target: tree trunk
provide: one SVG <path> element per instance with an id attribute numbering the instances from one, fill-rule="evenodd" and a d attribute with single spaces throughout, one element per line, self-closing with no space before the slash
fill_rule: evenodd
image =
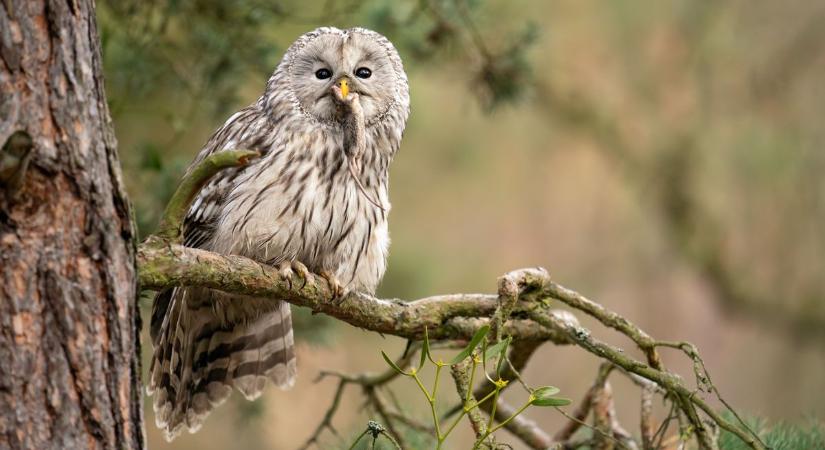
<path id="1" fill-rule="evenodd" d="M 0 449 L 141 449 L 144 445 L 139 355 L 139 316 L 136 303 L 135 235 L 130 208 L 122 184 L 115 140 L 103 88 L 99 42 L 93 0 L 0 0 L 0 221 Z"/>

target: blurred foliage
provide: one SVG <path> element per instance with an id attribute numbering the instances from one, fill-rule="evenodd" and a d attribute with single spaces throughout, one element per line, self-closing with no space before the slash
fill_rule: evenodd
<path id="1" fill-rule="evenodd" d="M 526 52 L 537 36 L 537 26 L 529 24 L 520 32 L 507 33 L 507 44 L 492 51 L 483 42 L 472 21 L 473 10 L 480 8 L 480 2 L 463 0 L 401 1 L 381 0 L 326 2 L 319 6 L 296 1 L 243 0 L 235 2 L 215 0 L 100 1 L 99 16 L 108 98 L 115 121 L 130 114 L 150 114 L 164 121 L 173 132 L 160 141 L 147 136 L 124 153 L 138 155 L 136 162 L 127 166 L 127 174 L 142 178 L 141 184 L 158 186 L 151 197 L 139 197 L 136 202 L 138 227 L 142 237 L 155 228 L 161 210 L 186 164 L 186 158 L 168 161 L 161 155 L 178 143 L 196 118 L 221 119 L 237 109 L 244 79 L 264 80 L 273 70 L 290 42 L 273 33 L 273 28 L 289 24 L 310 28 L 325 23 L 347 26 L 351 22 L 389 35 L 406 57 L 412 71 L 417 61 L 449 60 L 453 58 L 472 59 L 472 75 L 467 78 L 481 103 L 489 110 L 500 104 L 517 100 L 528 84 L 529 68 Z M 465 38 L 479 46 L 474 52 L 461 42 L 459 24 L 466 26 Z M 146 101 L 160 94 L 164 97 L 162 102 Z"/>
<path id="2" fill-rule="evenodd" d="M 336 321 L 330 317 L 325 315 L 317 315 L 307 308 L 292 306 L 292 316 L 293 326 L 296 330 L 296 338 L 304 342 L 315 345 L 330 345 L 333 337 L 331 332 L 331 328 Z"/>
<path id="3" fill-rule="evenodd" d="M 764 419 L 751 419 L 749 425 L 752 429 L 756 430 L 767 447 L 773 450 L 825 450 L 825 424 L 811 419 L 806 424 L 799 424 L 783 422 L 772 424 L 768 424 Z M 719 450 L 746 450 L 747 446 L 733 434 L 723 431 L 719 438 Z"/>
<path id="4" fill-rule="evenodd" d="M 489 48 L 474 25 L 472 15 L 482 2 L 465 0 L 399 1 L 378 0 L 326 2 L 320 7 L 302 2 L 251 0 L 228 2 L 217 0 L 129 0 L 116 2 L 102 1 L 99 10 L 107 86 L 114 117 L 134 107 L 140 107 L 140 99 L 149 94 L 164 92 L 174 96 L 166 100 L 175 110 L 164 111 L 175 122 L 184 125 L 187 111 L 203 109 L 220 118 L 231 113 L 237 103 L 242 80 L 252 74 L 257 79 L 271 73 L 290 42 L 280 42 L 271 29 L 283 24 L 316 24 L 328 22 L 344 26 L 352 22 L 387 34 L 411 62 L 441 58 L 457 57 L 477 59 L 471 79 L 480 82 L 489 106 L 515 99 L 526 84 L 529 67 L 525 53 L 537 36 L 538 26 L 529 22 L 522 31 L 508 32 L 502 38 L 506 44 L 497 49 Z M 308 15 L 306 9 L 319 9 L 316 16 Z M 474 50 L 464 44 L 468 40 L 478 47 Z"/>
<path id="5" fill-rule="evenodd" d="M 251 73 L 265 73 L 271 70 L 283 50 L 278 44 L 265 38 L 265 31 L 285 15 L 278 4 L 270 1 L 248 0 L 229 2 L 214 0 L 127 0 L 101 3 L 99 14 L 108 92 L 114 117 L 131 107 L 140 107 L 139 99 L 159 91 L 172 94 L 169 105 L 204 108 L 218 116 L 229 114 L 238 100 L 238 80 Z M 182 110 L 165 112 L 185 114 L 187 107 Z M 182 118 L 171 116 L 174 121 Z"/>

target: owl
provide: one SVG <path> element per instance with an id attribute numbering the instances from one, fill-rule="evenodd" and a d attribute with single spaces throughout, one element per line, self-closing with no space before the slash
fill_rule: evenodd
<path id="1" fill-rule="evenodd" d="M 338 295 L 349 289 L 372 294 L 385 272 L 389 242 L 387 216 L 389 211 L 388 168 L 400 144 L 409 113 L 408 81 L 397 50 L 383 35 L 361 28 L 341 29 L 326 27 L 306 33 L 290 46 L 257 101 L 232 115 L 212 136 L 188 169 L 215 152 L 238 149 L 258 150 L 262 156 L 245 167 L 224 170 L 203 187 L 190 207 L 183 225 L 183 244 L 219 253 L 240 255 L 277 267 L 284 276 L 298 272 L 305 279 L 313 272 L 325 277 Z M 152 302 L 151 337 L 154 347 L 148 390 L 151 395 L 157 423 L 170 441 L 182 430 L 196 431 L 210 411 L 227 399 L 235 387 L 249 400 L 259 397 L 269 380 L 283 389 L 292 387 L 297 373 L 290 305 L 277 299 L 240 296 L 203 288 L 184 287 L 161 291 Z"/>

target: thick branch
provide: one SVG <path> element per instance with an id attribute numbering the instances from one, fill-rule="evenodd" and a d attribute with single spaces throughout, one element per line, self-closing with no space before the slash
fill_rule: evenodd
<path id="1" fill-rule="evenodd" d="M 364 329 L 411 339 L 422 339 L 425 326 L 430 330 L 430 336 L 435 339 L 469 339 L 479 326 L 489 323 L 489 318 L 496 310 L 498 303 L 496 295 L 464 294 L 436 296 L 409 302 L 393 299 L 384 300 L 358 293 L 352 293 L 339 301 L 331 301 L 332 293 L 323 277 L 315 277 L 304 284 L 300 280 L 282 279 L 276 269 L 241 256 L 221 255 L 203 250 L 168 243 L 156 237 L 150 237 L 138 250 L 139 277 L 143 289 L 158 290 L 173 286 L 201 286 L 238 294 L 281 299 L 331 316 Z M 562 344 L 570 342 L 562 332 L 524 320 L 510 320 L 505 325 L 504 333 L 518 338 L 547 340 Z"/>
<path id="2" fill-rule="evenodd" d="M 207 251 L 170 244 L 156 237 L 150 237 L 138 250 L 139 276 L 143 288 L 160 289 L 172 286 L 199 286 L 240 294 L 281 299 L 334 317 L 360 328 L 417 340 L 422 338 L 426 326 L 432 339 L 467 339 L 496 312 L 499 305 L 498 296 L 477 294 L 460 294 L 430 297 L 410 302 L 377 299 L 368 295 L 353 293 L 340 301 L 331 301 L 332 293 L 325 281 L 319 277 L 300 283 L 282 279 L 276 269 L 239 256 L 215 254 Z M 722 428 L 734 433 L 753 448 L 764 448 L 751 434 L 726 420 L 699 397 L 685 387 L 678 376 L 629 357 L 619 349 L 594 339 L 589 332 L 564 315 L 552 312 L 534 298 L 555 298 L 583 311 L 629 336 L 642 348 L 652 348 L 659 344 L 625 319 L 576 293 L 549 280 L 542 292 L 529 294 L 530 301 L 525 301 L 523 292 L 513 310 L 513 316 L 526 317 L 532 320 L 508 320 L 502 331 L 518 340 L 540 339 L 561 343 L 573 343 L 629 372 L 655 382 L 664 389 L 688 401 L 703 411 Z M 693 426 L 703 427 L 700 421 Z"/>

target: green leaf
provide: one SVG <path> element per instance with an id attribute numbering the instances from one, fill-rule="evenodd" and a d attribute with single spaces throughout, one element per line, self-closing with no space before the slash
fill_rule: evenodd
<path id="1" fill-rule="evenodd" d="M 484 355 L 484 360 L 487 361 L 496 356 L 503 357 L 512 339 L 509 335 L 507 338 L 499 342 L 494 345 L 487 348 Z"/>
<path id="2" fill-rule="evenodd" d="M 397 366 L 393 360 L 383 351 L 381 351 L 381 353 L 385 361 L 396 371 L 400 374 L 409 376 L 409 374 L 405 372 Z"/>
<path id="3" fill-rule="evenodd" d="M 541 398 L 550 397 L 560 392 L 559 388 L 552 386 L 544 386 L 534 390 L 532 393 L 535 398 Z"/>
<path id="4" fill-rule="evenodd" d="M 486 361 L 490 359 L 497 355 L 498 359 L 496 366 L 496 374 L 500 374 L 502 364 L 505 359 L 507 349 L 512 340 L 512 336 L 508 336 L 507 338 L 503 340 L 488 348 L 487 349 L 484 354 L 484 360 Z"/>
<path id="5" fill-rule="evenodd" d="M 454 365 L 459 363 L 469 356 L 482 340 L 486 335 L 489 332 L 490 328 L 488 325 L 484 325 L 476 332 L 467 346 L 454 358 L 450 361 L 449 365 Z"/>
<path id="6" fill-rule="evenodd" d="M 418 367 L 419 371 L 423 366 L 426 360 L 429 356 L 429 349 L 430 349 L 429 345 L 428 332 L 427 327 L 425 327 L 424 334 L 423 346 L 421 351 L 420 362 Z"/>
<path id="7" fill-rule="evenodd" d="M 572 402 L 572 400 L 566 398 L 554 397 L 549 397 L 542 399 L 536 399 L 531 402 L 531 405 L 543 407 L 554 407 L 570 405 Z"/>
<path id="8" fill-rule="evenodd" d="M 565 406 L 573 403 L 570 399 L 555 397 L 552 396 L 560 392 L 558 388 L 551 386 L 546 386 L 534 390 L 531 396 L 531 405 L 545 407 L 550 407 Z"/>

